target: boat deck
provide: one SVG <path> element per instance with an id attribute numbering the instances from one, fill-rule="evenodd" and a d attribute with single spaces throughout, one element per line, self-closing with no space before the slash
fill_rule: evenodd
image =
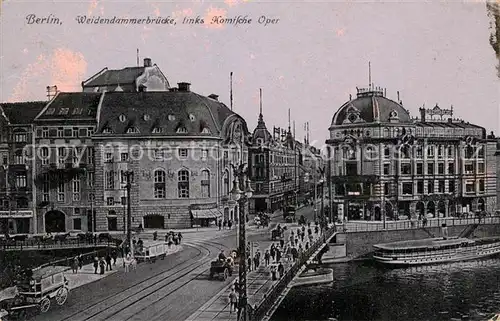
<path id="1" fill-rule="evenodd" d="M 471 243 L 475 241 L 470 239 L 464 238 L 446 238 L 448 239 L 440 238 L 427 238 L 429 239 L 413 240 L 409 240 L 386 243 L 374 245 L 375 248 L 385 250 L 394 250 L 417 249 L 421 249 L 439 247 L 455 245 L 465 243 Z"/>

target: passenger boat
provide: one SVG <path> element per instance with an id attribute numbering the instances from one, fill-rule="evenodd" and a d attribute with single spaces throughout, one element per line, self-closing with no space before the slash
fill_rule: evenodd
<path id="1" fill-rule="evenodd" d="M 333 282 L 333 269 L 329 268 L 319 268 L 315 270 L 308 270 L 303 272 L 299 276 L 292 280 L 290 285 L 293 287 L 316 284 L 329 283 Z"/>
<path id="2" fill-rule="evenodd" d="M 470 239 L 461 237 L 453 238 L 434 238 L 415 240 L 400 241 L 374 245 L 375 250 L 373 257 L 376 261 L 387 265 L 398 266 L 404 266 L 432 264 L 471 260 L 487 257 L 500 253 L 500 237 L 487 237 L 474 239 Z"/>

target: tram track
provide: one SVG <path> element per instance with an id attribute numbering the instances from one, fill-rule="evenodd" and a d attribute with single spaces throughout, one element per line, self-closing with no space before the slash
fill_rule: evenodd
<path id="1" fill-rule="evenodd" d="M 172 274 L 177 272 L 172 272 L 183 265 L 190 264 L 190 261 L 198 259 L 202 256 L 206 257 L 207 253 L 203 254 L 203 251 L 195 247 L 191 247 L 197 251 L 194 257 L 192 257 L 182 260 L 166 270 L 163 270 L 138 282 L 136 282 L 127 287 L 122 290 L 119 294 L 129 291 L 137 287 L 148 286 L 166 278 L 168 278 Z M 61 321 L 73 321 L 76 316 L 85 312 L 116 297 L 118 293 L 113 293 L 103 298 L 84 307 L 69 315 L 64 317 L 63 319 L 58 319 Z M 128 273 L 134 273 L 133 271 Z M 165 258 L 168 259 L 168 256 Z"/>
<path id="2" fill-rule="evenodd" d="M 164 298 L 152 298 L 155 294 L 185 277 L 210 261 L 206 257 L 213 255 L 211 247 L 221 250 L 227 247 L 225 245 L 214 242 L 205 241 L 198 243 L 194 242 L 195 248 L 200 252 L 195 256 L 196 260 L 189 259 L 177 264 L 166 272 L 164 271 L 131 286 L 118 294 L 112 295 L 99 301 L 84 309 L 82 309 L 60 321 L 73 320 L 83 321 L 92 320 L 111 320 L 118 315 L 129 309 L 135 308 L 138 303 L 145 300 L 152 299 L 148 305 L 132 315 L 127 320 L 134 317 L 134 315 L 143 311 L 156 302 Z M 191 278 L 183 282 L 167 293 L 166 296 L 170 295 L 204 273 L 204 271 Z M 128 291 L 133 292 L 123 297 L 122 294 Z M 125 320 L 121 316 L 115 320 Z M 137 287 L 142 288 L 137 291 Z M 204 246 L 208 243 L 210 246 Z"/>

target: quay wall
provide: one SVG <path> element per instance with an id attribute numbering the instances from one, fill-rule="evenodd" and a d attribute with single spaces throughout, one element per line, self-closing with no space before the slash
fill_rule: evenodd
<path id="1" fill-rule="evenodd" d="M 406 229 L 396 230 L 374 231 L 368 231 L 337 233 L 337 244 L 341 239 L 346 245 L 346 254 L 349 259 L 359 259 L 367 257 L 373 252 L 373 245 L 380 243 L 385 243 L 397 241 L 416 239 L 424 239 L 430 237 L 428 233 L 420 228 L 418 229 Z M 500 224 L 485 224 L 477 227 L 472 235 L 477 237 L 500 236 Z M 457 236 L 464 230 L 466 226 L 448 226 L 448 236 Z M 426 230 L 438 237 L 442 235 L 440 227 L 427 227 Z"/>

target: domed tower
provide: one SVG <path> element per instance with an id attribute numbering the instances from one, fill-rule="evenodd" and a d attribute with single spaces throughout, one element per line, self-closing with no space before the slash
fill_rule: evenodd
<path id="1" fill-rule="evenodd" d="M 332 207 L 337 214 L 339 219 L 358 220 L 382 220 L 383 207 L 388 218 L 395 218 L 397 211 L 398 198 L 396 194 L 400 190 L 396 183 L 383 183 L 385 178 L 381 180 L 381 176 L 397 179 L 400 172 L 399 163 L 386 163 L 383 159 L 399 152 L 398 146 L 403 143 L 409 146 L 414 143 L 413 134 L 415 130 L 415 120 L 410 117 L 409 111 L 404 108 L 398 94 L 397 102 L 387 98 L 383 88 L 371 86 L 367 88 L 357 88 L 357 96 L 343 104 L 334 114 L 329 129 L 331 138 L 327 140 L 333 159 L 333 164 L 331 168 L 331 186 L 334 202 Z M 382 201 L 383 196 L 395 197 Z M 404 165 L 405 174 L 408 168 Z"/>

